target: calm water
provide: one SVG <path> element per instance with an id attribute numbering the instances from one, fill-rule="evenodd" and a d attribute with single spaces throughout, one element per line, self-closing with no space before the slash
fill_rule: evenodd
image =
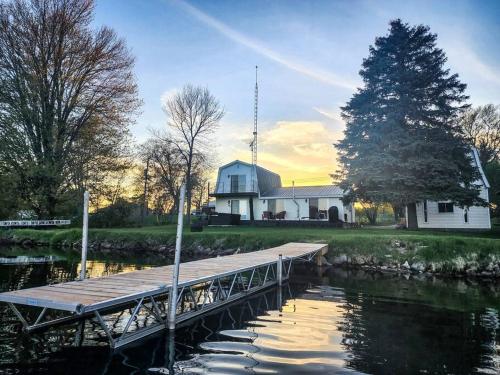
<path id="1" fill-rule="evenodd" d="M 484 285 L 468 281 L 394 277 L 331 269 L 320 271 L 313 266 L 295 268 L 293 283 L 281 290 L 270 290 L 178 329 L 174 336 L 162 333 L 114 353 L 110 351 L 103 333 L 90 321 L 70 324 L 32 335 L 23 334 L 15 318 L 5 305 L 0 305 L 0 373 L 12 374 L 31 373 L 58 374 L 145 374 L 174 372 L 178 374 L 361 374 L 496 374 L 500 372 L 500 332 L 499 327 L 500 285 Z M 29 264 L 0 264 L 0 287 L 3 291 L 74 279 L 80 270 L 78 261 L 44 251 L 36 255 L 52 255 L 49 259 L 30 260 Z M 123 272 L 166 263 L 162 260 L 148 259 L 133 263 L 116 260 L 89 260 L 88 268 L 92 276 Z M 0 248 L 0 262 L 19 260 L 20 250 Z"/>

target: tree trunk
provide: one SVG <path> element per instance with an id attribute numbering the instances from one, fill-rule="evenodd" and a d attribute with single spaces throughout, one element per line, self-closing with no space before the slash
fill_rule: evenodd
<path id="1" fill-rule="evenodd" d="M 406 206 L 407 208 L 407 216 L 406 220 L 407 222 L 406 224 L 408 229 L 418 229 L 417 214 L 416 207 L 416 203 L 411 203 Z"/>
<path id="2" fill-rule="evenodd" d="M 405 216 L 404 210 L 405 206 L 401 206 L 400 204 L 392 203 L 391 206 L 393 211 L 394 219 L 395 223 L 398 224 L 401 218 Z"/>
<path id="3" fill-rule="evenodd" d="M 192 197 L 191 190 L 191 176 L 192 160 L 192 156 L 190 156 L 188 162 L 186 178 L 186 199 L 187 205 L 186 209 L 187 221 L 186 221 L 188 226 L 190 225 L 191 219 L 191 201 Z"/>

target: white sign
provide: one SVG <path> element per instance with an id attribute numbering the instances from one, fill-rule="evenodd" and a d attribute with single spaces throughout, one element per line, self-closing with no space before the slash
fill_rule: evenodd
<path id="1" fill-rule="evenodd" d="M 47 226 L 51 226 L 70 225 L 72 220 L 12 220 L 10 221 L 0 221 L 0 227 L 18 227 L 22 226 L 24 227 Z"/>

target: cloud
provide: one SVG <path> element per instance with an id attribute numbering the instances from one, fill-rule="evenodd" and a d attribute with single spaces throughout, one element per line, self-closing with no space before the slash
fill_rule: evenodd
<path id="1" fill-rule="evenodd" d="M 486 63 L 479 57 L 475 51 L 470 48 L 467 44 L 459 42 L 453 42 L 446 48 L 447 54 L 451 57 L 450 61 L 461 71 L 468 75 L 475 76 L 489 83 L 500 84 L 500 68 L 493 67 Z"/>
<path id="2" fill-rule="evenodd" d="M 334 121 L 343 125 L 345 125 L 345 122 L 341 116 L 339 111 L 338 110 L 334 111 L 321 108 L 317 107 L 313 107 L 313 111 L 314 110 L 324 116 Z"/>
<path id="3" fill-rule="evenodd" d="M 162 93 L 160 97 L 160 101 L 162 108 L 166 105 L 167 101 L 173 97 L 174 95 L 178 93 L 178 89 L 176 88 L 172 88 L 168 90 L 167 90 Z"/>
<path id="4" fill-rule="evenodd" d="M 337 87 L 352 90 L 356 88 L 355 84 L 332 73 L 324 70 L 310 67 L 286 57 L 262 43 L 243 34 L 188 3 L 182 0 L 170 0 L 175 4 L 206 25 L 233 41 L 250 49 L 259 54 L 292 70 L 326 84 Z"/>
<path id="5" fill-rule="evenodd" d="M 332 132 L 324 123 L 317 121 L 279 121 L 270 128 L 259 133 L 258 164 L 280 174 L 285 185 L 290 185 L 292 180 L 304 185 L 325 184 L 331 183 L 330 173 L 336 169 L 336 155 L 333 144 L 341 132 Z M 237 138 L 229 134 L 220 140 L 226 153 L 226 161 L 237 159 L 250 162 L 250 151 L 240 136 Z"/>

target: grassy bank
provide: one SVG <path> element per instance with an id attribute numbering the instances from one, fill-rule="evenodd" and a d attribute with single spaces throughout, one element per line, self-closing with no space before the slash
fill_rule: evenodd
<path id="1" fill-rule="evenodd" d="M 497 269 L 500 275 L 500 236 L 498 232 L 472 233 L 428 231 L 411 231 L 387 229 L 365 229 L 289 228 L 219 227 L 207 228 L 202 233 L 193 233 L 185 231 L 183 242 L 185 250 L 199 247 L 215 249 L 234 249 L 239 248 L 243 251 L 250 251 L 275 246 L 292 241 L 319 242 L 329 243 L 329 261 L 365 265 L 382 265 L 399 269 L 406 262 L 417 269 L 448 272 L 464 272 L 468 269 L 480 270 L 495 273 Z M 88 233 L 91 244 L 105 245 L 106 248 L 149 248 L 164 249 L 175 244 L 175 225 L 138 228 L 93 229 Z M 81 237 L 81 230 L 73 229 L 38 230 L 19 229 L 1 232 L 0 237 L 9 238 L 19 243 L 27 240 L 40 244 L 46 244 L 57 247 L 77 247 Z"/>

